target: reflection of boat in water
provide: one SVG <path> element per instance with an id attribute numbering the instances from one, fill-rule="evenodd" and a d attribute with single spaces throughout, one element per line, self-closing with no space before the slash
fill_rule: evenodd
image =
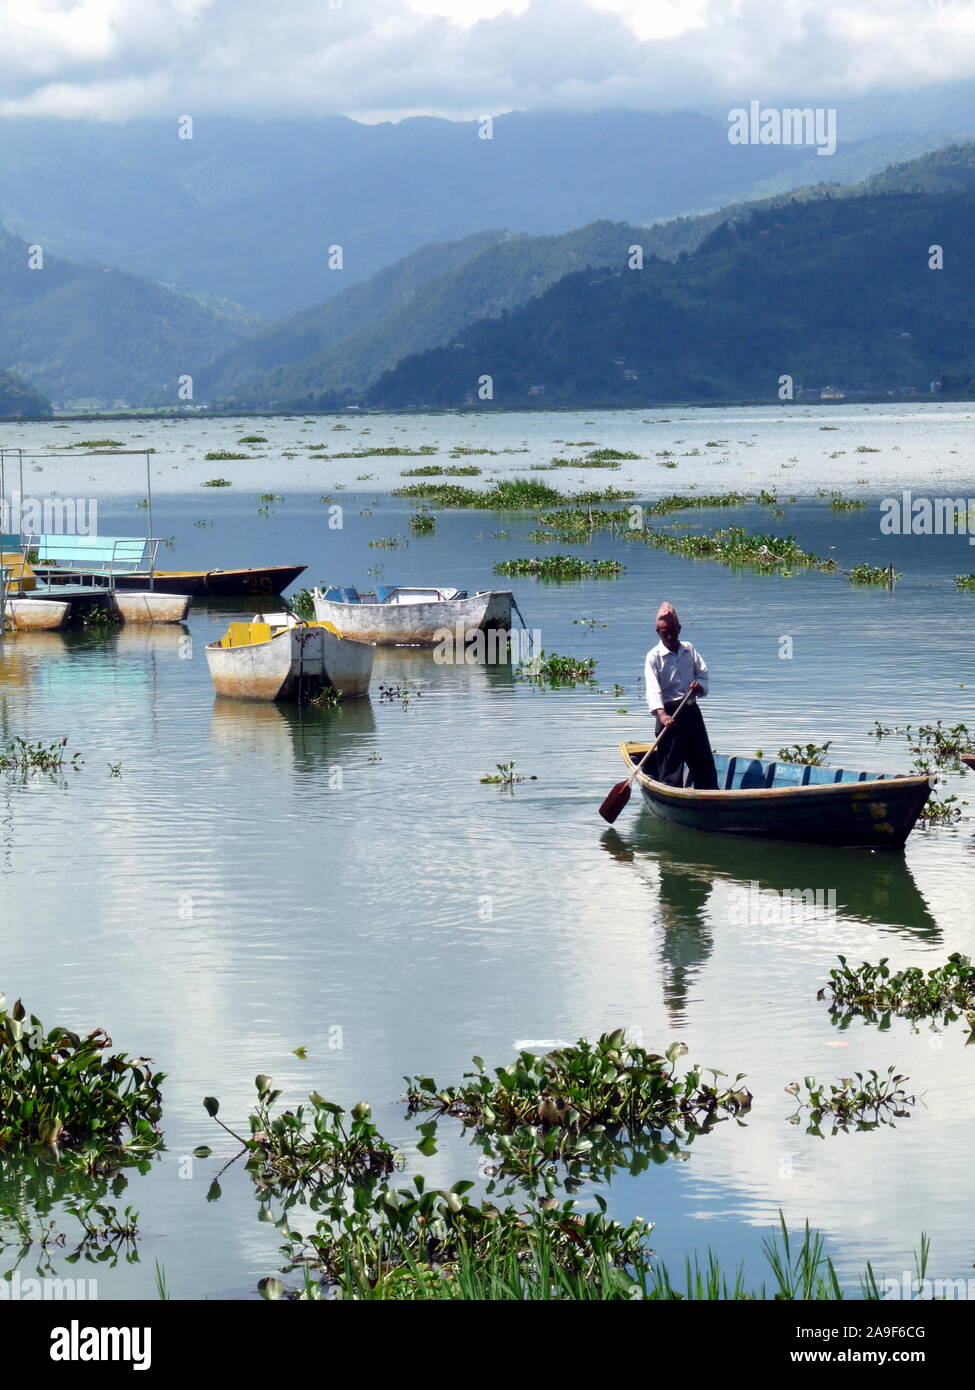
<path id="1" fill-rule="evenodd" d="M 352 748 L 358 740 L 371 749 L 377 729 L 369 697 L 342 706 L 341 710 L 327 710 L 273 702 L 245 702 L 217 697 L 212 705 L 211 736 L 215 743 L 245 762 L 269 756 L 295 766 L 335 758 L 344 745 Z"/>
<path id="2" fill-rule="evenodd" d="M 511 662 L 498 663 L 475 657 L 470 647 L 458 661 L 438 662 L 431 647 L 376 647 L 373 674 L 373 689 L 380 685 L 396 687 L 406 682 L 415 683 L 423 689 L 457 690 L 466 694 L 498 688 L 510 688 L 513 681 L 513 670 Z"/>
<path id="3" fill-rule="evenodd" d="M 918 887 L 903 855 L 879 854 L 842 855 L 828 848 L 700 835 L 681 827 L 645 820 L 625 840 L 613 830 L 603 835 L 604 847 L 619 858 L 628 853 L 634 863 L 644 858 L 661 869 L 711 887 L 722 881 L 754 898 L 755 893 L 772 891 L 785 897 L 814 890 L 828 890 L 838 918 L 901 932 L 933 941 L 941 940 L 941 931 Z"/>

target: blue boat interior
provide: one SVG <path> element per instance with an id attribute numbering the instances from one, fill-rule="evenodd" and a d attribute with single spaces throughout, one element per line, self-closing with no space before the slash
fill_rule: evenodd
<path id="1" fill-rule="evenodd" d="M 714 753 L 718 790 L 757 790 L 796 787 L 819 786 L 890 779 L 897 774 L 867 772 L 744 757 L 732 757 Z M 692 785 L 685 768 L 686 785 Z"/>
<path id="2" fill-rule="evenodd" d="M 328 601 L 347 604 L 374 603 L 384 603 L 394 594 L 399 586 L 395 585 L 377 585 L 373 592 L 362 594 L 353 586 L 346 587 L 330 586 L 324 591 L 323 596 Z M 456 598 L 468 598 L 467 591 L 458 591 Z"/>
<path id="3" fill-rule="evenodd" d="M 835 768 L 713 754 L 719 790 L 742 790 L 816 786 L 887 779 L 893 774 L 865 772 Z"/>

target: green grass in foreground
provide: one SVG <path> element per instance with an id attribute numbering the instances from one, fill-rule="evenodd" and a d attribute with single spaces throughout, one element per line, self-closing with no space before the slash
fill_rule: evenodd
<path id="1" fill-rule="evenodd" d="M 724 1269 L 714 1252 L 686 1257 L 679 1275 L 657 1260 L 636 1270 L 619 1267 L 608 1251 L 595 1248 L 586 1269 L 567 1270 L 540 1236 L 542 1225 L 526 1224 L 521 1248 L 481 1252 L 475 1257 L 464 1249 L 452 1263 L 438 1266 L 419 1259 L 409 1249 L 388 1251 L 390 1258 L 381 1271 L 371 1271 L 349 1258 L 332 1283 L 320 1284 L 306 1271 L 304 1289 L 287 1291 L 279 1279 L 261 1280 L 259 1288 L 265 1298 L 331 1299 L 385 1301 L 845 1301 L 850 1296 L 841 1285 L 831 1258 L 825 1254 L 823 1236 L 806 1226 L 801 1239 L 791 1235 L 780 1212 L 779 1226 L 762 1245 L 770 1279 L 750 1286 L 740 1265 L 733 1273 Z M 859 1279 L 859 1297 L 869 1302 L 884 1299 L 884 1283 L 869 1263 Z M 931 1241 L 922 1232 L 920 1253 L 914 1253 L 917 1285 L 925 1280 Z"/>

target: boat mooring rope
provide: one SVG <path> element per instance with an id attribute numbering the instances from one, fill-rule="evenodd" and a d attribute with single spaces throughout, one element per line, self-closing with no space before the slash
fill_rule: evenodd
<path id="1" fill-rule="evenodd" d="M 524 630 L 528 633 L 528 648 L 530 652 L 533 644 L 533 638 L 530 630 L 513 595 L 512 596 L 512 607 L 517 614 Z"/>

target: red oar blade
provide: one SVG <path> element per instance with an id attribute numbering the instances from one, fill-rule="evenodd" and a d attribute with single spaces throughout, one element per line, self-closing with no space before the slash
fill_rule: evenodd
<path id="1" fill-rule="evenodd" d="M 975 756 L 967 755 L 961 755 L 961 761 L 975 771 Z"/>
<path id="2" fill-rule="evenodd" d="M 629 801 L 631 794 L 629 782 L 625 780 L 615 785 L 604 800 L 599 809 L 599 814 L 610 824 L 614 823 Z"/>

